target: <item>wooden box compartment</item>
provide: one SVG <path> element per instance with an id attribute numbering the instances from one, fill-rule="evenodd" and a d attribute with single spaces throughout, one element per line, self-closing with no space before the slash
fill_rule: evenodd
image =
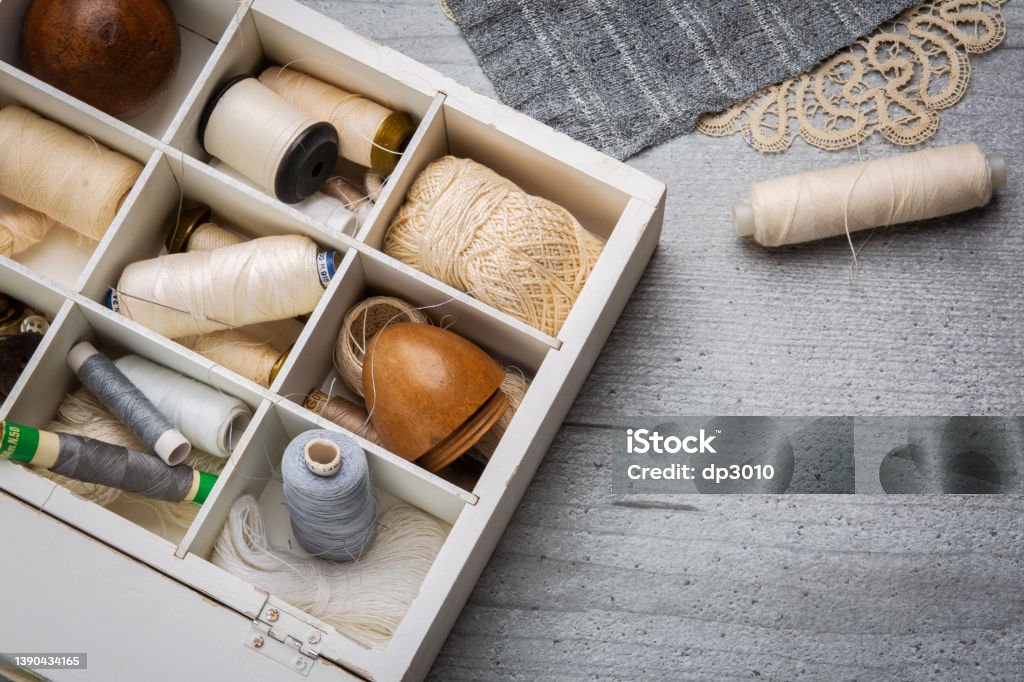
<path id="1" fill-rule="evenodd" d="M 200 357 L 176 352 L 172 346 L 159 337 L 126 328 L 115 314 L 96 305 L 69 300 L 61 307 L 35 356 L 19 380 L 19 390 L 14 391 L 5 408 L 5 418 L 17 423 L 45 429 L 56 416 L 61 402 L 81 384 L 65 360 L 71 348 L 80 341 L 88 341 L 112 359 L 128 354 L 134 354 L 161 365 L 239 399 L 255 412 L 264 399 L 265 395 L 245 383 L 232 381 L 223 369 Z M 120 497 L 114 504 L 104 508 L 168 540 L 167 549 L 171 550 L 184 536 L 184 529 L 161 527 L 148 505 L 121 501 Z M 4 474 L 11 486 L 44 489 L 48 486 L 55 490 L 61 487 L 49 480 L 43 485 L 24 477 L 43 478 L 26 467 L 4 467 Z M 232 436 L 235 441 L 245 441 L 243 433 Z M 80 498 L 68 495 L 77 503 L 90 504 Z M 256 427 L 251 422 L 247 429 Z"/>
<path id="2" fill-rule="evenodd" d="M 150 114 L 129 122 L 115 120 L 24 73 L 14 48 L 27 1 L 0 2 L 0 60 L 0 104 L 19 103 L 145 163 L 144 171 L 100 243 L 83 245 L 49 237 L 14 260 L 0 258 L 0 290 L 56 316 L 53 324 L 0 412 L 0 417 L 44 427 L 76 380 L 65 362 L 68 349 L 78 340 L 93 339 L 109 354 L 137 353 L 243 400 L 255 413 L 212 493 L 188 527 L 168 533 L 136 509 L 100 507 L 20 465 L 0 460 L 0 514 L 21 519 L 25 503 L 83 533 L 91 542 L 66 539 L 70 560 L 105 566 L 108 547 L 130 560 L 132 576 L 140 566 L 172 579 L 157 582 L 155 603 L 168 604 L 177 593 L 190 629 L 179 633 L 183 642 L 198 637 L 217 646 L 197 646 L 201 660 L 173 654 L 132 624 L 147 606 L 109 594 L 109 585 L 85 570 L 77 576 L 81 595 L 105 595 L 115 616 L 80 627 L 108 629 L 123 648 L 158 663 L 163 679 L 194 675 L 198 665 L 208 677 L 278 679 L 291 675 L 323 679 L 421 679 L 435 657 L 655 248 L 662 224 L 664 185 L 288 0 L 179 0 L 171 3 L 183 32 L 183 62 L 173 87 Z M 503 364 L 520 369 L 531 384 L 502 440 L 476 480 L 460 487 L 361 438 L 382 504 L 405 501 L 446 524 L 448 535 L 405 616 L 385 646 L 369 646 L 209 562 L 232 504 L 244 494 L 256 496 L 269 527 L 287 544 L 289 517 L 280 503 L 279 467 L 284 444 L 310 427 L 344 431 L 302 407 L 305 397 L 314 386 L 347 396 L 332 362 L 333 349 L 346 311 L 359 300 L 377 294 L 398 296 L 424 309 L 428 317 L 473 341 Z M 195 133 L 198 119 L 211 94 L 228 78 L 269 64 L 286 64 L 410 114 L 418 128 L 374 206 L 352 235 L 341 233 L 210 166 Z M 604 251 L 560 331 L 551 336 L 383 253 L 384 234 L 420 170 L 446 154 L 473 158 L 536 194 L 563 205 L 589 230 L 606 240 Z M 106 308 L 106 296 L 129 263 L 159 255 L 180 211 L 196 205 L 210 206 L 216 221 L 246 237 L 300 233 L 341 254 L 336 274 L 309 318 L 257 326 L 247 329 L 291 352 L 271 386 L 266 389 Z M 84 677 L 73 671 L 53 672 L 57 679 L 123 679 L 126 670 L 97 650 Z M 29 644 L 26 635 L 46 627 L 45 619 L 0 625 L 0 641 Z M 64 593 L 66 618 L 82 619 L 88 599 Z M 0 539 L 24 540 L 0 523 Z M 268 635 L 265 647 L 251 646 L 252 633 Z M 42 594 L 47 588 L 22 582 L 18 589 Z M 312 633 L 317 646 L 300 645 Z"/>
<path id="3" fill-rule="evenodd" d="M 127 264 L 167 254 L 166 242 L 183 212 L 201 206 L 211 209 L 211 221 L 247 239 L 278 235 L 301 234 L 309 237 L 323 249 L 333 249 L 341 259 L 351 246 L 351 240 L 323 229 L 292 208 L 245 186 L 202 163 L 188 157 L 180 159 L 160 153 L 155 159 L 137 200 L 132 202 L 121 221 L 109 231 L 117 233 L 101 259 L 81 283 L 80 294 L 109 307 L 111 291 L 116 292 L 119 279 Z M 282 352 L 293 346 L 303 330 L 304 323 L 299 318 L 246 326 L 242 330 L 277 347 Z M 123 318 L 126 323 L 134 326 L 142 333 L 153 333 L 142 326 Z M 321 300 L 322 305 L 335 285 L 332 281 Z"/>

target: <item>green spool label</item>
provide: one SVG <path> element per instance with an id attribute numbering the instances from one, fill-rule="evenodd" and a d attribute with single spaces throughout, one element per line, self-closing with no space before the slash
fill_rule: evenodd
<path id="1" fill-rule="evenodd" d="M 207 472 L 199 471 L 199 485 L 195 496 L 192 501 L 196 504 L 200 505 L 204 503 L 218 479 L 217 475 Z"/>
<path id="2" fill-rule="evenodd" d="M 34 458 L 38 450 L 40 432 L 34 428 L 21 425 L 4 420 L 3 425 L 2 443 L 0 443 L 0 457 L 21 462 L 30 463 Z"/>

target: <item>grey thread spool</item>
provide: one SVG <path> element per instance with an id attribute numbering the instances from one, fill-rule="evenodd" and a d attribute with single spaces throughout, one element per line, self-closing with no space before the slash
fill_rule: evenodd
<path id="1" fill-rule="evenodd" d="M 174 426 L 116 366 L 88 342 L 81 342 L 72 348 L 67 357 L 68 364 L 84 384 L 143 442 L 149 447 L 169 466 L 177 465 L 184 461 L 191 449 L 190 443 Z"/>
<path id="2" fill-rule="evenodd" d="M 174 502 L 189 501 L 202 505 L 217 480 L 217 475 L 194 469 L 186 465 L 168 467 L 148 454 L 102 441 L 72 434 L 46 431 L 5 421 L 2 425 L 0 440 L 0 457 L 42 468 L 78 481 L 103 485 L 155 499 Z"/>
<path id="3" fill-rule="evenodd" d="M 223 457 L 229 457 L 250 421 L 252 416 L 251 410 L 240 400 L 167 368 L 135 355 L 125 355 L 113 363 L 157 408 L 160 412 L 172 420 L 197 449 Z"/>
<path id="4" fill-rule="evenodd" d="M 79 481 L 101 484 L 154 499 L 169 501 L 184 501 L 193 487 L 195 470 L 186 465 L 168 467 L 148 454 L 85 437 L 60 433 L 60 453 L 56 464 L 49 470 Z"/>
<path id="5" fill-rule="evenodd" d="M 368 551 L 376 535 L 376 506 L 366 455 L 352 439 L 332 431 L 319 429 L 307 431 L 294 438 L 285 449 L 281 465 L 284 497 L 290 515 L 292 528 L 296 538 L 305 550 L 316 557 L 340 561 L 356 560 Z"/>

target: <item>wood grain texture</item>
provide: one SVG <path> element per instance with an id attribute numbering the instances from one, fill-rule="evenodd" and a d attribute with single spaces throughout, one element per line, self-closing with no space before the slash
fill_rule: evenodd
<path id="1" fill-rule="evenodd" d="M 859 283 L 849 283 L 850 252 L 844 238 L 771 251 L 735 239 L 729 209 L 750 183 L 769 177 L 857 160 L 857 151 L 826 153 L 798 142 L 782 156 L 759 155 L 737 137 L 716 140 L 695 133 L 647 151 L 628 163 L 668 183 L 669 197 L 661 245 L 435 665 L 434 680 L 521 679 L 1024 679 L 1024 517 L 1021 497 L 617 497 L 611 493 L 611 459 L 600 447 L 600 427 L 630 414 L 843 414 L 1024 414 L 1024 194 L 1024 118 L 1021 114 L 1024 59 L 1024 3 L 1012 2 L 1004 8 L 1010 34 L 1003 48 L 972 58 L 973 77 L 965 100 L 943 113 L 939 133 L 927 146 L 974 141 L 1007 157 L 1011 183 L 991 206 L 959 216 L 876 232 L 862 254 Z M 305 1 L 308 5 L 487 94 L 494 94 L 458 30 L 433 2 Z M 872 138 L 859 149 L 865 159 L 897 151 L 889 144 Z"/>

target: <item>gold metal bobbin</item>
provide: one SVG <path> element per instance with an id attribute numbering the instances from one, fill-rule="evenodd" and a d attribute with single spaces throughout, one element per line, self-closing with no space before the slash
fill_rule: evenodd
<path id="1" fill-rule="evenodd" d="M 406 113 L 396 111 L 383 120 L 374 137 L 374 144 L 370 156 L 372 170 L 382 176 L 387 177 L 394 171 L 416 127 L 411 118 Z"/>
<path id="2" fill-rule="evenodd" d="M 282 353 L 270 371 L 268 384 L 273 384 L 276 378 L 283 366 L 289 354 L 294 346 L 294 344 L 292 344 Z"/>
<path id="3" fill-rule="evenodd" d="M 168 237 L 165 244 L 169 253 L 173 254 L 185 251 L 192 235 L 199 226 L 211 220 L 212 212 L 207 206 L 184 211 L 181 215 L 175 228 Z"/>

